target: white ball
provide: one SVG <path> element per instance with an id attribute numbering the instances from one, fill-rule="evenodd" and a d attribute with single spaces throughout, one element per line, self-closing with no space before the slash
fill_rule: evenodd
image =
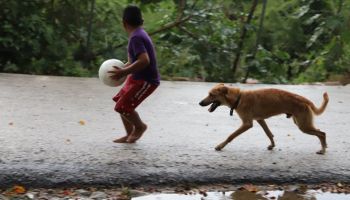
<path id="1" fill-rule="evenodd" d="M 109 86 L 114 87 L 122 85 L 126 78 L 126 76 L 123 77 L 118 80 L 115 80 L 110 77 L 114 74 L 111 73 L 108 73 L 108 71 L 113 71 L 117 70 L 113 67 L 115 66 L 119 68 L 123 68 L 124 67 L 124 63 L 119 60 L 115 59 L 111 59 L 104 61 L 101 65 L 99 69 L 99 78 L 104 84 Z"/>

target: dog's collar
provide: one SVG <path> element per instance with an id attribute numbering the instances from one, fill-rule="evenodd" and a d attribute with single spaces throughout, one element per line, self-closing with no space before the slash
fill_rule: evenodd
<path id="1" fill-rule="evenodd" d="M 240 93 L 237 98 L 237 99 L 232 107 L 231 106 L 230 112 L 230 116 L 234 115 L 233 114 L 233 110 L 236 109 L 240 101 L 241 95 Z"/>

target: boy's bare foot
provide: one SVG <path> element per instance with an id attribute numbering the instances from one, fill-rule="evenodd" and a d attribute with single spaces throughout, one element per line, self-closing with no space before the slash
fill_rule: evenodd
<path id="1" fill-rule="evenodd" d="M 113 142 L 116 143 L 127 143 L 127 140 L 130 135 L 131 135 L 135 128 L 131 125 L 125 125 L 125 123 L 124 123 L 126 131 L 127 131 L 127 135 L 120 138 L 114 140 Z"/>
<path id="2" fill-rule="evenodd" d="M 129 143 L 134 143 L 139 139 L 141 138 L 143 134 L 146 130 L 147 129 L 147 125 L 145 124 L 141 125 L 143 126 L 136 128 L 136 126 L 132 134 L 127 138 L 126 142 Z"/>
<path id="3" fill-rule="evenodd" d="M 128 135 L 126 136 L 124 136 L 120 138 L 114 140 L 113 142 L 116 143 L 127 143 Z"/>

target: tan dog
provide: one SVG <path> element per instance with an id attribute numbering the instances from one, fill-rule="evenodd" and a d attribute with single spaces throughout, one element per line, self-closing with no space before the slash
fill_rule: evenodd
<path id="1" fill-rule="evenodd" d="M 267 147 L 271 151 L 275 146 L 273 135 L 269 129 L 264 119 L 280 114 L 287 114 L 287 118 L 292 117 L 295 123 L 301 131 L 308 134 L 317 136 L 320 140 L 322 148 L 317 154 L 324 154 L 327 147 L 326 138 L 326 134 L 318 129 L 315 128 L 313 124 L 313 115 L 319 115 L 323 113 L 329 100 L 327 92 L 323 94 L 324 100 L 320 108 L 316 108 L 314 104 L 309 100 L 301 96 L 285 91 L 277 89 L 264 89 L 244 91 L 238 88 L 228 87 L 223 84 L 219 84 L 210 90 L 209 95 L 199 103 L 202 106 L 207 106 L 211 104 L 208 112 L 212 112 L 219 106 L 224 105 L 231 108 L 231 115 L 234 108 L 242 121 L 242 125 L 222 143 L 218 145 L 215 149 L 219 151 L 225 147 L 230 142 L 239 135 L 251 128 L 253 125 L 253 120 L 257 120 L 272 143 Z"/>

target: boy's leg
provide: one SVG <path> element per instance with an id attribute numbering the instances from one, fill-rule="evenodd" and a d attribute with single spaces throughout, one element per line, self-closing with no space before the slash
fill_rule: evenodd
<path id="1" fill-rule="evenodd" d="M 126 120 L 127 127 L 129 124 L 133 125 L 134 129 L 128 137 L 126 142 L 130 143 L 134 143 L 140 138 L 147 128 L 146 124 L 142 122 L 141 118 L 135 110 L 136 107 L 156 89 L 158 86 L 147 82 L 143 80 L 134 80 L 130 75 L 126 83 L 123 88 L 123 92 L 122 95 L 118 95 L 118 98 L 115 98 L 116 102 L 115 111 L 119 112 Z"/>
<path id="2" fill-rule="evenodd" d="M 119 110 L 122 107 L 123 103 L 123 96 L 125 96 L 130 89 L 131 84 L 132 86 L 132 81 L 130 76 L 128 76 L 128 77 L 125 84 L 124 85 L 118 93 L 113 99 L 116 102 L 115 111 L 120 113 L 120 116 L 122 120 L 126 132 L 126 136 L 124 136 L 120 138 L 114 140 L 113 142 L 118 143 L 126 143 L 126 141 L 128 137 L 133 131 L 133 124 L 126 119 Z"/>
<path id="3" fill-rule="evenodd" d="M 126 131 L 127 135 L 117 139 L 112 142 L 119 143 L 126 143 L 128 138 L 132 133 L 134 130 L 134 125 L 129 121 L 121 114 L 120 114 L 124 127 Z"/>
<path id="4" fill-rule="evenodd" d="M 142 135 L 146 130 L 147 129 L 147 125 L 142 121 L 138 113 L 134 110 L 133 111 L 127 114 L 123 115 L 127 120 L 133 123 L 134 127 L 134 129 L 131 135 L 127 138 L 127 142 L 129 143 L 133 143 L 137 141 Z"/>

